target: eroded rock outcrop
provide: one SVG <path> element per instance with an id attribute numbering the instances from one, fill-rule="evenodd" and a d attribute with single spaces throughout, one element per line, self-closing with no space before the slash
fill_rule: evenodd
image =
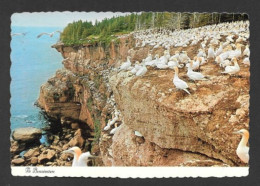
<path id="1" fill-rule="evenodd" d="M 133 130 L 138 130 L 146 139 L 162 148 L 171 149 L 178 149 L 184 151 L 199 153 L 221 160 L 230 165 L 240 164 L 240 161 L 235 153 L 239 138 L 231 134 L 235 129 L 248 128 L 248 111 L 249 97 L 248 93 L 249 87 L 249 73 L 248 68 L 242 66 L 239 78 L 220 75 L 219 67 L 209 62 L 209 64 L 201 67 L 202 72 L 209 77 L 209 81 L 202 81 L 195 83 L 190 82 L 189 84 L 191 95 L 187 94 L 183 91 L 176 90 L 173 85 L 172 80 L 174 75 L 172 70 L 157 70 L 149 69 L 144 77 L 140 77 L 132 76 L 125 72 L 117 73 L 110 78 L 110 82 L 112 87 L 116 102 L 124 118 L 125 124 Z M 184 69 L 179 75 L 186 81 L 188 81 L 184 73 Z"/>

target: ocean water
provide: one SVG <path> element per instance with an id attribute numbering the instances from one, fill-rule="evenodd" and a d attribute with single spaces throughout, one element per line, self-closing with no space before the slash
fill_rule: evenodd
<path id="1" fill-rule="evenodd" d="M 58 30 L 62 30 L 62 28 L 46 27 L 11 27 L 13 33 L 27 32 L 26 36 L 12 36 L 11 43 L 11 62 L 12 62 L 10 71 L 12 80 L 10 88 L 11 94 L 11 130 L 22 127 L 30 127 L 42 128 L 48 124 L 48 122 L 44 117 L 40 109 L 34 105 L 35 101 L 38 99 L 41 85 L 54 75 L 57 69 L 62 68 L 62 55 L 50 46 L 54 44 L 59 40 L 59 33 L 55 33 L 53 37 L 45 35 L 37 39 L 37 35 L 42 32 L 52 32 Z"/>

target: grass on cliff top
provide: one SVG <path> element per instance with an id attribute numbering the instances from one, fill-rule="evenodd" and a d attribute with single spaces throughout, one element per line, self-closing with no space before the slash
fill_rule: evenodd
<path id="1" fill-rule="evenodd" d="M 111 35 L 91 35 L 85 38 L 83 38 L 75 40 L 67 40 L 69 39 L 63 40 L 64 45 L 67 46 L 77 46 L 85 44 L 94 45 L 103 45 L 107 47 L 110 46 L 111 42 L 115 42 L 113 43 L 118 44 L 119 42 L 118 36 L 130 33 L 130 31 L 120 31 L 122 32 L 118 32 Z"/>

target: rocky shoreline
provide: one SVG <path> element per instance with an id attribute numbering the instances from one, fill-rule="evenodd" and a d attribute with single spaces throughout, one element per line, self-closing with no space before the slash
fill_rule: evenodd
<path id="1" fill-rule="evenodd" d="M 80 123 L 62 118 L 60 124 L 61 130 L 53 134 L 53 130 L 50 126 L 43 130 L 31 127 L 15 129 L 12 134 L 11 145 L 10 149 L 11 153 L 11 165 L 18 166 L 71 166 L 73 157 L 73 155 L 61 152 L 71 147 L 76 146 L 80 147 L 84 151 L 95 151 L 94 147 L 91 150 L 91 144 L 94 140 L 93 136 L 93 132 Z M 48 143 L 40 144 L 40 138 L 44 134 Z M 91 163 L 99 166 L 101 162 L 97 159 L 96 161 Z M 98 155 L 98 150 L 93 154 Z"/>

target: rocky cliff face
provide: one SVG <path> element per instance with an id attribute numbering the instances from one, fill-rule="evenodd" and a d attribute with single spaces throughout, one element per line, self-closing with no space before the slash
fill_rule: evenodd
<path id="1" fill-rule="evenodd" d="M 95 133 L 93 146 L 92 150 L 99 154 L 101 159 L 101 165 L 109 166 L 113 165 L 118 166 L 186 166 L 243 165 L 235 153 L 235 150 L 240 139 L 232 134 L 235 129 L 248 128 L 249 119 L 248 115 L 249 99 L 249 69 L 245 66 L 241 66 L 240 74 L 234 78 L 227 75 L 220 75 L 220 70 L 214 63 L 210 62 L 206 65 L 201 67 L 202 72 L 210 77 L 207 81 L 200 81 L 196 83 L 188 82 L 191 91 L 191 95 L 176 90 L 172 82 L 173 76 L 173 70 L 156 70 L 152 68 L 142 77 L 133 76 L 127 72 L 118 72 L 117 67 L 130 55 L 133 61 L 140 61 L 148 55 L 149 46 L 141 48 L 134 46 L 135 40 L 130 36 L 120 38 L 118 43 L 112 43 L 110 47 L 100 46 L 91 46 L 69 47 L 58 45 L 53 46 L 63 55 L 64 69 L 58 70 L 55 76 L 42 85 L 38 102 L 40 107 L 44 109 L 49 116 L 58 119 L 66 119 L 78 121 L 87 124 Z M 108 120 L 112 118 L 116 106 L 120 111 L 120 126 L 113 138 L 106 131 L 102 131 Z M 191 58 L 196 54 L 199 45 L 187 48 L 170 48 L 171 55 L 177 50 L 186 50 Z M 152 54 L 163 54 L 163 48 L 152 50 Z M 134 136 L 134 131 L 139 131 L 144 137 Z M 182 69 L 179 74 L 187 81 L 184 74 L 186 70 Z"/>

